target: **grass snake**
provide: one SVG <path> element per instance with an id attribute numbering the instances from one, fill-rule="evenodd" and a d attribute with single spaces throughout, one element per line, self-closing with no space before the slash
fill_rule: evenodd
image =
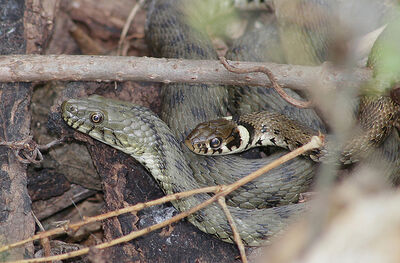
<path id="1" fill-rule="evenodd" d="M 233 117 L 232 116 L 209 121 L 198 124 L 194 130 L 186 137 L 185 144 L 190 150 L 198 154 L 207 155 L 223 155 L 237 153 L 259 146 L 275 146 L 293 150 L 311 141 L 312 136 L 318 136 L 320 132 L 312 129 L 279 113 L 272 111 L 261 111 Z M 359 122 L 360 129 L 353 132 L 350 138 L 346 142 L 342 149 L 326 135 L 324 140 L 325 144 L 322 148 L 307 152 L 303 155 L 309 156 L 312 160 L 317 162 L 321 161 L 328 162 L 336 152 L 340 152 L 339 161 L 343 164 L 349 164 L 360 161 L 370 154 L 391 134 L 396 121 L 400 115 L 400 106 L 390 96 L 363 96 L 360 100 L 359 111 L 357 115 Z"/>
<path id="2" fill-rule="evenodd" d="M 259 87 L 253 88 L 246 87 L 231 89 L 223 86 L 188 84 L 170 84 L 164 86 L 162 91 L 163 105 L 161 119 L 147 108 L 125 102 L 108 99 L 95 95 L 85 99 L 72 99 L 62 103 L 62 116 L 68 125 L 134 157 L 147 168 L 166 194 L 179 192 L 210 185 L 229 184 L 279 157 L 283 153 L 279 153 L 260 159 L 248 159 L 238 156 L 229 156 L 207 157 L 194 154 L 185 147 L 181 147 L 185 137 L 199 123 L 228 115 L 228 112 L 241 113 L 257 110 L 274 110 L 317 130 L 325 131 L 324 125 L 313 110 L 298 109 L 285 102 L 272 90 Z M 236 191 L 226 199 L 242 238 L 246 245 L 260 245 L 269 237 L 281 231 L 293 215 L 297 215 L 304 211 L 305 205 L 296 203 L 300 194 L 309 187 L 314 171 L 313 161 L 304 158 L 296 158 Z M 216 59 L 217 55 L 205 31 L 189 25 L 185 8 L 194 1 L 172 0 L 161 0 L 150 3 L 146 28 L 146 37 L 155 56 L 190 59 Z M 248 33 L 231 48 L 230 59 L 254 61 L 273 60 L 284 63 L 270 47 L 276 45 L 277 28 L 271 27 Z M 189 217 L 189 221 L 203 231 L 214 235 L 224 241 L 232 242 L 232 232 L 223 212 L 217 204 L 213 204 Z M 185 211 L 209 198 L 207 193 L 172 202 L 178 210 Z M 256 52 L 265 48 L 270 51 L 261 55 Z M 290 95 L 300 98 L 294 91 L 286 90 Z M 266 37 L 270 37 L 270 41 L 265 42 Z M 232 105 L 239 106 L 235 110 Z"/>

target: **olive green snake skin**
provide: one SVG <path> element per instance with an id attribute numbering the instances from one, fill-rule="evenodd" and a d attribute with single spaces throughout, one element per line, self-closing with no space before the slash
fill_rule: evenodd
<path id="1" fill-rule="evenodd" d="M 253 89 L 248 87 L 239 88 L 233 91 L 221 86 L 185 84 L 171 84 L 165 86 L 162 91 L 163 99 L 162 121 L 147 108 L 97 96 L 92 96 L 86 99 L 72 99 L 62 103 L 62 118 L 72 127 L 132 156 L 147 168 L 166 194 L 171 194 L 205 186 L 231 183 L 279 157 L 283 153 L 278 153 L 262 159 L 247 159 L 237 156 L 206 157 L 193 154 L 186 148 L 181 146 L 186 135 L 199 123 L 228 115 L 228 109 L 237 113 L 269 109 L 282 113 L 316 130 L 325 131 L 323 124 L 313 110 L 304 110 L 293 107 L 284 101 L 272 90 L 258 87 Z M 309 188 L 314 172 L 314 163 L 306 158 L 297 158 L 239 189 L 226 198 L 244 244 L 252 246 L 261 245 L 269 237 L 278 233 L 287 225 L 292 215 L 297 215 L 306 209 L 304 204 L 296 204 L 300 194 Z M 156 56 L 190 59 L 216 59 L 217 56 L 211 43 L 205 33 L 188 25 L 182 4 L 191 1 L 161 0 L 152 3 L 149 9 L 146 36 Z M 225 241 L 232 242 L 232 231 L 221 208 L 217 204 L 213 204 L 189 217 L 189 221 L 203 231 L 212 234 Z M 264 48 L 265 42 L 255 34 L 246 33 L 245 38 L 249 39 L 257 48 L 250 48 L 240 41 L 231 50 L 230 58 L 238 60 L 268 60 L 271 54 L 264 54 L 262 58 L 256 53 L 258 48 Z M 178 210 L 184 211 L 210 198 L 207 193 L 172 202 Z M 277 34 L 276 30 L 268 29 L 265 33 L 271 36 Z M 299 98 L 295 92 L 287 90 L 290 95 Z M 232 105 L 242 105 L 237 109 L 231 109 Z M 246 48 L 250 52 L 242 52 Z"/>

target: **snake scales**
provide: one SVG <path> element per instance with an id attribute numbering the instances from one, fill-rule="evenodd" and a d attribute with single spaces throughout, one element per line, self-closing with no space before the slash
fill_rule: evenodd
<path id="1" fill-rule="evenodd" d="M 62 116 L 70 126 L 120 150 L 131 155 L 140 162 L 149 170 L 166 194 L 184 191 L 208 185 L 231 183 L 277 158 L 281 153 L 275 154 L 263 159 L 247 159 L 237 156 L 206 157 L 196 155 L 180 145 L 184 138 L 197 123 L 227 115 L 231 97 L 226 87 L 205 85 L 171 84 L 163 88 L 163 102 L 162 121 L 147 108 L 96 96 L 92 96 L 86 99 L 72 99 L 62 104 Z M 229 208 L 236 222 L 242 239 L 248 245 L 260 245 L 266 238 L 281 231 L 292 215 L 296 215 L 304 210 L 305 204 L 294 204 L 298 199 L 298 194 L 309 187 L 313 173 L 313 163 L 305 158 L 297 158 L 272 171 L 266 175 L 246 185 L 228 197 Z M 190 59 L 216 59 L 216 54 L 210 41 L 204 32 L 189 25 L 185 17 L 185 5 L 191 1 L 169 0 L 153 1 L 149 11 L 146 36 L 155 54 L 164 57 L 174 57 Z M 297 120 L 315 129 L 324 131 L 324 127 L 316 114 L 311 110 L 301 110 L 287 104 L 273 90 L 262 88 L 255 88 L 256 92 L 250 92 L 251 88 L 245 87 L 234 91 L 246 96 L 234 97 L 233 104 L 245 105 L 236 112 L 254 110 L 271 109 L 278 112 L 285 112 L 289 117 Z M 189 221 L 205 232 L 212 234 L 225 241 L 232 242 L 232 232 L 221 209 L 214 204 L 187 218 Z M 265 48 L 267 44 L 257 34 L 248 33 L 245 37 L 255 44 L 255 48 L 248 47 L 248 43 L 240 42 L 232 49 L 231 58 L 246 60 L 264 60 L 255 51 Z M 186 210 L 208 199 L 209 195 L 201 194 L 186 199 L 173 202 L 174 206 L 181 211 Z M 267 29 L 264 33 L 270 36 L 277 35 L 276 29 Z M 290 95 L 299 97 L 294 92 L 287 90 Z M 249 50 L 246 55 L 243 49 Z M 252 103 L 245 102 L 252 99 Z M 272 54 L 263 54 L 267 57 Z"/>
<path id="2" fill-rule="evenodd" d="M 235 117 L 226 117 L 201 123 L 189 134 L 185 140 L 185 144 L 189 149 L 198 154 L 207 155 L 216 155 L 231 154 L 244 151 L 257 146 L 276 146 L 293 150 L 311 141 L 312 136 L 317 136 L 320 132 L 310 128 L 279 113 L 271 111 L 263 111 L 259 112 L 251 113 Z M 341 163 L 348 164 L 359 161 L 369 154 L 386 139 L 391 132 L 400 114 L 400 106 L 389 97 L 383 96 L 378 97 L 374 96 L 365 96 L 361 98 L 358 115 L 359 123 L 361 129 L 357 132 L 353 132 L 351 139 L 347 140 L 343 149 L 334 149 L 338 148 L 329 138 L 325 138 L 325 146 L 321 149 L 316 149 L 305 154 L 315 161 L 328 161 L 330 155 L 336 151 L 340 151 L 339 159 Z"/>

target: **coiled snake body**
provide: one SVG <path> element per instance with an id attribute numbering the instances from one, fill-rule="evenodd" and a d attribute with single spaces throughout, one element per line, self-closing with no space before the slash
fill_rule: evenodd
<path id="1" fill-rule="evenodd" d="M 276 154 L 267 158 L 250 160 L 237 156 L 206 157 L 197 155 L 180 146 L 186 136 L 198 123 L 228 115 L 229 92 L 225 87 L 204 85 L 171 84 L 163 88 L 163 102 L 162 121 L 148 109 L 140 106 L 95 96 L 84 99 L 72 99 L 62 104 L 62 116 L 70 126 L 120 150 L 131 155 L 149 170 L 166 194 L 175 193 L 209 185 L 231 183 L 266 164 L 281 154 Z M 304 210 L 304 204 L 294 204 L 298 199 L 298 194 L 308 188 L 313 174 L 313 163 L 305 158 L 298 158 L 285 164 L 281 167 L 234 192 L 227 200 L 243 241 L 248 245 L 260 245 L 270 236 L 279 232 L 287 223 L 290 217 Z M 149 11 L 146 37 L 151 44 L 156 55 L 166 57 L 174 57 L 192 59 L 216 59 L 216 54 L 209 39 L 201 30 L 193 28 L 189 25 L 185 15 L 185 4 L 192 1 L 168 0 L 153 1 Z M 261 88 L 251 95 L 250 88 L 241 88 L 240 93 L 248 92 L 253 99 L 257 98 L 256 103 L 250 104 L 258 110 L 269 108 L 279 112 L 284 112 L 293 118 L 316 130 L 324 131 L 323 125 L 313 110 L 301 110 L 287 104 L 273 90 Z M 189 221 L 205 232 L 212 234 L 225 241 L 232 242 L 232 232 L 219 205 L 214 204 L 189 217 Z M 208 194 L 202 194 L 173 202 L 174 207 L 182 211 L 187 210 L 209 198 Z M 253 60 L 237 52 L 242 47 L 240 42 L 236 49 L 232 49 L 232 58 Z M 293 92 L 287 90 L 292 96 L 298 96 Z"/>

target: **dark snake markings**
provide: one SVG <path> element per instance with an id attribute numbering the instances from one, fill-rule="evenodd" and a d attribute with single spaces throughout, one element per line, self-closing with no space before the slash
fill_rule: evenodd
<path id="1" fill-rule="evenodd" d="M 245 87 L 235 89 L 217 85 L 171 84 L 164 86 L 162 93 L 163 97 L 162 121 L 151 111 L 142 107 L 96 96 L 92 96 L 86 99 L 75 99 L 62 103 L 62 114 L 65 121 L 69 123 L 81 120 L 79 130 L 83 132 L 92 129 L 89 135 L 134 157 L 148 169 L 166 194 L 190 190 L 207 185 L 229 184 L 270 162 L 283 154 L 279 153 L 261 159 L 245 159 L 239 156 L 228 156 L 208 157 L 195 155 L 178 143 L 199 123 L 226 116 L 228 112 L 227 106 L 236 105 L 233 115 L 265 110 L 288 114 L 292 118 L 313 129 L 324 131 L 322 123 L 313 110 L 300 110 L 289 105 L 270 89 Z M 290 221 L 292 216 L 297 215 L 305 210 L 305 204 L 297 204 L 299 193 L 307 190 L 311 183 L 314 172 L 313 163 L 306 158 L 296 158 L 239 189 L 227 197 L 230 211 L 237 222 L 240 235 L 246 245 L 261 245 L 269 237 L 281 231 Z M 151 44 L 155 55 L 168 58 L 217 59 L 217 55 L 205 33 L 191 27 L 185 18 L 185 12 L 190 9 L 192 1 L 172 0 L 160 0 L 150 3 L 146 28 L 146 39 Z M 261 61 L 270 59 L 256 52 L 260 50 L 270 50 L 268 46 L 272 40 L 276 42 L 277 30 L 268 28 L 245 33 L 244 38 L 234 45 L 229 53 L 233 60 Z M 232 232 L 224 214 L 217 204 L 212 204 L 194 215 L 187 217 L 189 221 L 203 231 L 214 235 L 227 242 L 232 242 Z M 178 210 L 185 211 L 209 198 L 209 194 L 201 194 L 172 202 Z M 103 124 L 93 125 L 89 117 L 91 113 L 101 111 L 107 113 Z M 115 135 L 122 134 L 119 144 L 105 139 L 104 128 L 114 131 Z M 398 155 L 398 146 L 393 152 L 393 135 L 389 143 L 383 143 L 392 147 L 387 153 L 388 159 L 392 158 L 396 162 Z M 282 134 L 282 130 L 275 129 L 272 141 L 278 142 L 277 136 Z M 286 89 L 290 96 L 297 96 L 293 91 Z M 70 110 L 72 106 L 80 109 L 76 112 Z M 277 63 L 289 63 L 290 61 L 273 61 Z M 317 4 L 322 1 L 309 0 Z M 303 142 L 294 140 L 297 145 Z M 151 134 L 150 130 L 154 131 L 157 135 Z M 281 206 L 267 208 L 277 204 Z M 238 51 L 245 50 L 248 54 Z M 317 31 L 321 25 L 316 25 Z"/>

